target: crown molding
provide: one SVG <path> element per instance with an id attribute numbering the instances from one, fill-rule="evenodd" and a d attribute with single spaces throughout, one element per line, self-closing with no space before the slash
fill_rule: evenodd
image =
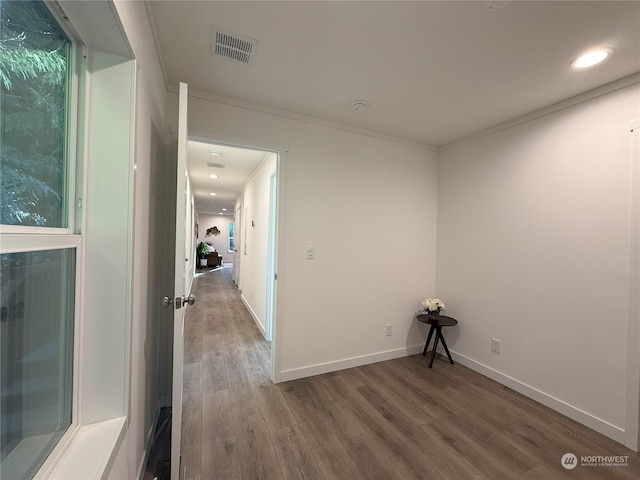
<path id="1" fill-rule="evenodd" d="M 583 93 L 569 98 L 532 112 L 502 123 L 477 133 L 444 145 L 439 148 L 439 152 L 444 152 L 471 142 L 521 125 L 589 101 L 627 87 L 640 83 L 640 71 L 609 83 Z"/>
<path id="2" fill-rule="evenodd" d="M 441 151 L 438 147 L 424 143 L 387 134 L 340 123 L 308 115 L 293 112 L 262 104 L 252 102 L 236 98 L 224 96 L 190 88 L 189 95 L 191 97 L 253 111 L 321 126 L 375 138 L 434 152 Z M 178 86 L 172 84 L 168 86 L 168 91 L 172 93 L 178 93 Z"/>

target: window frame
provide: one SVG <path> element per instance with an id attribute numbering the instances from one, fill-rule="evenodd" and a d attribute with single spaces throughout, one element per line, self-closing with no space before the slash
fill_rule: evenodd
<path id="1" fill-rule="evenodd" d="M 71 423 L 34 475 L 33 479 L 43 479 L 55 463 L 57 459 L 68 447 L 80 427 L 80 368 L 82 328 L 84 262 L 82 230 L 83 216 L 81 201 L 86 183 L 84 176 L 86 158 L 84 154 L 85 124 L 85 108 L 86 102 L 83 96 L 87 70 L 86 65 L 82 60 L 84 47 L 76 32 L 70 29 L 70 24 L 58 10 L 57 4 L 44 0 L 42 2 L 69 40 L 69 55 L 66 82 L 65 102 L 64 165 L 65 170 L 63 190 L 64 200 L 63 205 L 66 227 L 43 227 L 0 224 L 0 254 L 6 254 L 50 250 L 75 249 L 75 279 L 73 331 L 71 412 Z"/>

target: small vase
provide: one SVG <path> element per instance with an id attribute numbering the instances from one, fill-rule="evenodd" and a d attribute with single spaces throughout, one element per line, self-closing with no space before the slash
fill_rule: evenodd
<path id="1" fill-rule="evenodd" d="M 440 309 L 435 310 L 437 311 L 428 311 L 426 312 L 430 318 L 434 318 L 439 316 L 440 312 Z"/>

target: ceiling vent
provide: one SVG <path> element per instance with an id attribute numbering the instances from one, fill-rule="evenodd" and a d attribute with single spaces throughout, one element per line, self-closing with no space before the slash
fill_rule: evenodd
<path id="1" fill-rule="evenodd" d="M 213 168 L 224 168 L 225 165 L 221 163 L 209 162 L 207 162 L 207 166 Z"/>
<path id="2" fill-rule="evenodd" d="M 247 65 L 252 65 L 258 45 L 258 40 L 249 37 L 243 36 L 225 29 L 212 25 L 211 28 L 211 44 L 210 51 L 211 55 L 224 58 Z"/>

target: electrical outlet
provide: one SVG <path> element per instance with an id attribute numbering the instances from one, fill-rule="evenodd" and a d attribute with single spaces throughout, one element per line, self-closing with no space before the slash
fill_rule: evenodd
<path id="1" fill-rule="evenodd" d="M 387 324 L 386 327 L 386 336 L 391 336 L 392 334 L 392 324 Z"/>
<path id="2" fill-rule="evenodd" d="M 496 338 L 492 338 L 491 341 L 491 351 L 498 354 L 500 353 L 500 345 L 501 341 L 500 340 Z"/>

